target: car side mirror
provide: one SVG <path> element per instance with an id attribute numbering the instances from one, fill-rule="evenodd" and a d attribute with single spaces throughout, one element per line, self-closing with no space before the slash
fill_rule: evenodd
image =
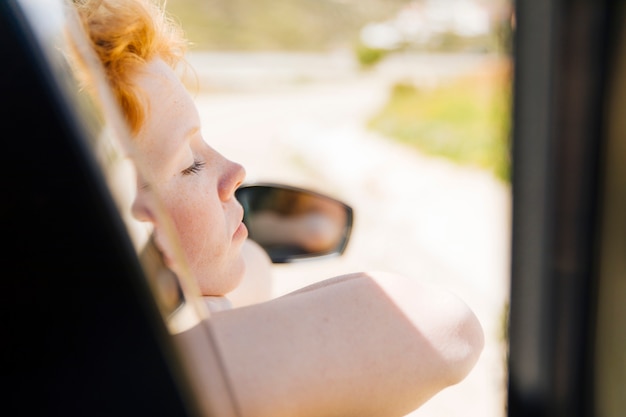
<path id="1" fill-rule="evenodd" d="M 334 256 L 343 254 L 349 240 L 353 223 L 353 211 L 351 207 L 340 201 L 325 195 L 308 190 L 284 185 L 264 183 L 244 185 L 237 189 L 235 195 L 244 208 L 244 223 L 248 229 L 249 237 L 261 246 L 269 255 L 273 263 L 284 263 L 324 256 Z"/>

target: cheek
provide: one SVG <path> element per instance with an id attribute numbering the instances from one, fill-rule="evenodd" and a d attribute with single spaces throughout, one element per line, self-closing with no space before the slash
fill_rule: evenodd
<path id="1" fill-rule="evenodd" d="M 223 227 L 220 221 L 223 217 L 220 204 L 215 202 L 205 194 L 199 192 L 195 193 L 178 193 L 179 196 L 188 195 L 184 198 L 176 198 L 167 203 L 167 208 L 179 237 L 182 248 L 189 262 L 193 264 L 201 258 L 209 259 L 219 252 L 220 233 Z"/>

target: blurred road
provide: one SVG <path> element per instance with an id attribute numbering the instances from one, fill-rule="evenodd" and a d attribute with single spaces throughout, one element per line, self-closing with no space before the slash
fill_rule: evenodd
<path id="1" fill-rule="evenodd" d="M 409 79 L 418 84 L 429 85 L 477 67 L 490 58 L 486 56 L 400 56 L 385 62 L 375 70 L 360 73 L 349 56 L 335 53 L 328 56 L 259 54 L 253 56 L 228 54 L 197 54 L 191 58 L 200 82 L 197 98 L 206 140 L 226 156 L 243 164 L 248 171 L 248 180 L 272 181 L 311 188 L 334 196 L 352 205 L 355 211 L 355 224 L 352 241 L 343 257 L 286 265 L 275 265 L 274 295 L 280 295 L 307 284 L 342 273 L 360 270 L 390 270 L 441 284 L 462 297 L 476 313 L 486 332 L 486 345 L 481 359 L 465 381 L 442 392 L 410 416 L 415 417 L 505 417 L 505 344 L 503 329 L 508 296 L 510 213 L 510 189 L 482 171 L 459 167 L 444 160 L 428 157 L 365 130 L 365 120 L 385 103 L 392 82 Z"/>

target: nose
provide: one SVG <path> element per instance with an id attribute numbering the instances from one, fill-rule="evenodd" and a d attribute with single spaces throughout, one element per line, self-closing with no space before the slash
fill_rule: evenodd
<path id="1" fill-rule="evenodd" d="M 225 202 L 232 198 L 236 190 L 243 182 L 246 176 L 246 172 L 243 166 L 224 158 L 224 169 L 223 174 L 218 185 L 218 191 L 220 200 Z"/>

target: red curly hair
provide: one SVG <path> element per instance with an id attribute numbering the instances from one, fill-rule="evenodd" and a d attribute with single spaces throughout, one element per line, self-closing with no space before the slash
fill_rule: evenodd
<path id="1" fill-rule="evenodd" d="M 188 45 L 181 28 L 173 19 L 166 14 L 164 6 L 153 0 L 73 0 L 78 11 L 81 21 L 93 47 L 102 64 L 112 90 L 132 133 L 136 134 L 140 129 L 145 119 L 145 109 L 141 98 L 142 92 L 132 81 L 133 77 L 142 71 L 143 66 L 148 62 L 158 57 L 174 69 L 183 61 Z"/>

